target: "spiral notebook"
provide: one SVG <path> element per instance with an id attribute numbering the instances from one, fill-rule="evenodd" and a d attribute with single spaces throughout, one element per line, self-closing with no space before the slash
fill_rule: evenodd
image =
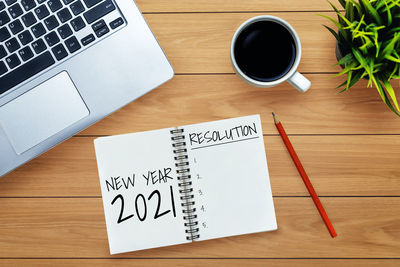
<path id="1" fill-rule="evenodd" d="M 258 115 L 237 118 L 137 133 L 97 138 L 95 145 L 110 251 L 113 254 L 164 246 L 187 243 L 211 239 L 273 230 L 277 229 L 260 119 Z"/>

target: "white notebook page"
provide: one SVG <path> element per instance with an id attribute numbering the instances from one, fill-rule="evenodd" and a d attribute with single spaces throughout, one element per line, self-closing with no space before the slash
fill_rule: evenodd
<path id="1" fill-rule="evenodd" d="M 276 230 L 277 227 L 269 178 L 260 119 L 259 115 L 245 117 L 191 125 L 183 127 L 185 134 L 190 163 L 190 167 L 196 203 L 196 207 L 200 231 L 200 240 L 265 231 Z"/>
<path id="2" fill-rule="evenodd" d="M 110 250 L 111 254 L 191 242 L 186 237 L 180 197 L 176 174 L 176 170 L 170 132 L 172 128 L 153 131 L 99 138 L 95 140 L 96 155 L 98 163 L 99 172 Z M 124 209 L 121 215 L 122 197 L 124 201 Z M 173 199 L 171 195 L 171 189 L 173 193 Z M 160 196 L 155 190 L 159 192 Z"/>

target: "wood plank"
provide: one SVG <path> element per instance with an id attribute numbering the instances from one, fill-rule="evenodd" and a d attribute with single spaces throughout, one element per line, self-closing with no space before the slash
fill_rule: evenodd
<path id="1" fill-rule="evenodd" d="M 292 141 L 318 193 L 323 196 L 398 196 L 400 185 L 400 165 L 398 164 L 400 156 L 400 141 L 398 136 L 291 136 Z M 47 196 L 101 196 L 93 145 L 93 138 L 83 137 L 75 137 L 0 179 L 0 196 L 6 197 Z M 272 189 L 274 196 L 309 196 L 279 136 L 265 136 L 264 139 L 271 179 Z"/>
<path id="2" fill-rule="evenodd" d="M 137 0 L 136 2 L 142 12 L 146 13 L 151 12 L 232 12 L 255 11 L 310 11 L 333 10 L 326 1 L 318 0 L 299 1 L 297 0 L 275 1 L 267 0 L 248 0 L 244 1 L 238 0 L 211 1 L 205 0 L 199 0 L 195 1 L 187 0 Z M 339 8 L 340 6 L 338 1 L 334 0 L 333 3 Z"/>
<path id="3" fill-rule="evenodd" d="M 250 86 L 241 81 L 236 75 L 192 75 L 176 76 L 170 81 L 81 133 L 85 135 L 108 135 L 149 130 L 241 116 L 252 114 L 261 114 L 264 134 L 277 134 L 271 115 L 272 111 L 276 112 L 283 122 L 286 130 L 290 134 L 400 134 L 400 127 L 399 118 L 389 110 L 380 98 L 375 88 L 366 88 L 366 82 L 362 81 L 349 91 L 341 94 L 334 88 L 341 83 L 342 78 L 331 79 L 331 75 L 312 74 L 307 76 L 312 82 L 312 87 L 308 92 L 301 94 L 287 83 L 271 88 L 261 89 Z"/>
<path id="4" fill-rule="evenodd" d="M 234 13 L 215 14 L 211 13 L 169 14 L 146 14 L 144 15 L 154 33 L 172 64 L 177 73 L 233 73 L 230 60 L 230 46 L 232 37 L 237 28 L 246 20 L 252 17 L 265 14 L 268 14 L 280 17 L 286 20 L 295 28 L 302 42 L 302 59 L 298 70 L 304 72 L 331 72 L 339 69 L 339 67 L 334 68 L 330 67 L 336 63 L 335 52 L 335 39 L 321 24 L 331 25 L 327 19 L 317 16 L 317 12 L 304 13 L 300 12 L 276 13 L 265 13 Z M 334 17 L 333 12 L 325 13 Z"/>
<path id="5" fill-rule="evenodd" d="M 166 266 L 185 267 L 192 267 L 215 266 L 225 267 L 238 266 L 274 266 L 281 267 L 293 266 L 302 267 L 317 266 L 315 267 L 323 266 L 328 267 L 343 266 L 364 267 L 399 266 L 400 259 L 0 259 L 0 266 L 24 266 L 51 267 L 56 266 L 60 267 L 81 266 L 94 266 L 98 267 L 121 266 L 129 267 L 138 265 L 144 267 L 162 267 Z"/>
<path id="6" fill-rule="evenodd" d="M 400 249 L 400 198 L 356 198 L 336 197 L 322 199 L 339 236 L 332 240 L 311 199 L 307 198 L 274 198 L 279 229 L 278 231 L 233 237 L 174 246 L 117 255 L 114 257 L 175 258 L 257 258 L 370 258 L 398 258 Z M 17 258 L 21 257 L 36 258 L 59 257 L 64 258 L 73 257 L 78 258 L 109 257 L 107 238 L 101 199 L 54 199 L 23 199 L 0 199 L 0 257 Z"/>

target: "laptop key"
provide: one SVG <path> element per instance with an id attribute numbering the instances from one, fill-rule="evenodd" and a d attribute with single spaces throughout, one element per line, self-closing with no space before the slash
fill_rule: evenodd
<path id="1" fill-rule="evenodd" d="M 123 19 L 120 17 L 121 18 L 117 18 L 117 19 L 112 21 L 109 25 L 110 25 L 111 29 L 114 29 L 120 26 L 124 23 Z"/>
<path id="2" fill-rule="evenodd" d="M 38 24 L 34 25 L 31 29 L 32 32 L 36 38 L 37 38 L 45 34 L 46 33 L 46 29 L 44 28 L 43 24 L 39 22 Z"/>
<path id="3" fill-rule="evenodd" d="M 88 24 L 90 24 L 106 15 L 116 9 L 115 8 L 115 7 L 111 0 L 106 0 L 83 14 Z"/>
<path id="4" fill-rule="evenodd" d="M 42 71 L 46 69 L 55 63 L 54 59 L 49 51 L 48 51 L 29 61 L 12 71 L 1 77 L 0 78 L 0 94 L 4 93 L 13 87 L 28 79 Z"/>
<path id="5" fill-rule="evenodd" d="M 104 20 L 103 19 L 93 24 L 92 23 L 92 28 L 95 32 L 96 31 L 101 28 L 105 26 L 106 24 Z"/>
<path id="6" fill-rule="evenodd" d="M 36 8 L 36 4 L 34 0 L 22 0 L 21 3 L 22 5 L 26 12 L 27 11 L 28 11 L 34 8 L 35 6 Z"/>
<path id="7" fill-rule="evenodd" d="M 0 59 L 4 58 L 7 54 L 7 53 L 3 45 L 0 45 Z"/>
<path id="8" fill-rule="evenodd" d="M 62 8 L 63 6 L 60 0 L 49 0 L 47 3 L 47 4 L 52 12 L 55 12 Z"/>
<path id="9" fill-rule="evenodd" d="M 17 0 L 5 0 L 5 1 L 7 4 L 9 6 L 15 3 Z"/>
<path id="10" fill-rule="evenodd" d="M 33 13 L 31 12 L 30 12 L 26 14 L 21 17 L 21 19 L 26 27 L 30 27 L 32 25 L 37 22 L 37 21 Z"/>
<path id="11" fill-rule="evenodd" d="M 6 61 L 10 69 L 12 69 L 16 67 L 21 64 L 21 62 L 17 55 L 15 54 L 14 54 L 10 55 L 10 56 L 6 58 Z"/>
<path id="12" fill-rule="evenodd" d="M 70 53 L 74 53 L 75 52 L 81 48 L 81 46 L 78 41 L 76 37 L 74 36 L 70 38 L 65 41 L 65 44 L 68 49 Z"/>
<path id="13" fill-rule="evenodd" d="M 18 37 L 22 45 L 25 45 L 33 41 L 33 38 L 31 34 L 28 30 L 25 30 L 25 31 L 19 34 L 18 33 Z"/>
<path id="14" fill-rule="evenodd" d="M 68 24 L 64 24 L 64 25 L 58 28 L 57 30 L 61 38 L 64 39 L 72 35 L 73 34 L 72 30 Z"/>
<path id="15" fill-rule="evenodd" d="M 37 4 L 41 4 L 45 2 L 46 1 L 48 0 L 35 0 L 39 3 Z"/>
<path id="16" fill-rule="evenodd" d="M 75 16 L 78 15 L 84 11 L 85 9 L 82 3 L 79 0 L 75 2 L 70 5 L 71 10 Z"/>
<path id="17" fill-rule="evenodd" d="M 19 19 L 18 19 L 14 21 L 9 24 L 9 27 L 11 31 L 14 35 L 20 32 L 24 29 L 22 24 Z"/>
<path id="18" fill-rule="evenodd" d="M 5 11 L 1 11 L 3 12 L 0 12 L 0 26 L 2 26 L 8 23 L 9 21 L 10 23 L 10 18 L 6 12 Z"/>
<path id="19" fill-rule="evenodd" d="M 100 2 L 102 1 L 100 0 L 83 0 L 88 8 L 89 8 L 95 5 Z"/>
<path id="20" fill-rule="evenodd" d="M 0 76 L 7 72 L 7 68 L 4 62 L 0 61 Z"/>
<path id="21" fill-rule="evenodd" d="M 73 2 L 75 0 L 63 0 L 64 4 L 67 5 Z"/>
<path id="22" fill-rule="evenodd" d="M 26 61 L 32 58 L 34 55 L 32 51 L 29 46 L 26 47 L 22 49 L 18 51 L 20 52 L 18 52 L 23 61 Z"/>
<path id="23" fill-rule="evenodd" d="M 0 29 L 0 42 L 2 42 L 10 38 L 11 36 L 7 28 L 5 27 L 1 28 Z"/>
<path id="24" fill-rule="evenodd" d="M 95 40 L 95 38 L 93 34 L 91 34 L 81 39 L 81 43 L 85 46 L 89 44 Z"/>
<path id="25" fill-rule="evenodd" d="M 13 38 L 5 42 L 5 46 L 6 46 L 10 54 L 11 53 L 12 53 L 20 48 L 20 44 L 18 42 L 16 38 Z"/>
<path id="26" fill-rule="evenodd" d="M 50 31 L 59 26 L 60 25 L 58 21 L 57 22 L 57 18 L 53 15 L 49 17 L 44 20 L 44 24 L 45 24 L 48 30 L 49 31 Z"/>
<path id="27" fill-rule="evenodd" d="M 53 49 L 52 47 L 52 51 L 57 60 L 59 61 L 68 56 L 68 53 L 64 47 L 63 44 L 60 44 L 56 45 Z"/>
<path id="28" fill-rule="evenodd" d="M 38 18 L 39 19 L 41 20 L 50 15 L 50 13 L 46 6 L 44 5 L 40 5 L 42 6 L 36 7 L 34 11 Z"/>
<path id="29" fill-rule="evenodd" d="M 14 19 L 18 17 L 23 14 L 23 11 L 21 7 L 18 3 L 17 3 L 12 6 L 8 8 L 9 13 Z"/>
<path id="30" fill-rule="evenodd" d="M 86 26 L 85 23 L 81 17 L 78 17 L 74 19 L 71 22 L 72 27 L 73 27 L 76 32 L 82 29 Z"/>
<path id="31" fill-rule="evenodd" d="M 0 1 L 0 11 L 4 9 L 5 9 L 6 6 L 5 6 L 4 2 Z"/>
<path id="32" fill-rule="evenodd" d="M 68 9 L 69 8 L 65 8 L 63 9 L 57 13 L 57 15 L 61 23 L 65 23 L 66 22 L 72 18 L 72 16 Z"/>
<path id="33" fill-rule="evenodd" d="M 37 55 L 38 54 L 39 54 L 45 50 L 46 50 L 47 46 L 46 45 L 42 39 L 40 39 L 32 43 L 32 47 Z"/>
<path id="34" fill-rule="evenodd" d="M 95 32 L 97 37 L 99 38 L 103 36 L 107 33 L 109 32 L 109 28 L 106 26 L 102 27 L 101 29 L 99 29 Z"/>
<path id="35" fill-rule="evenodd" d="M 53 46 L 59 42 L 60 42 L 60 40 L 56 33 L 54 31 L 50 33 L 45 36 L 44 39 L 45 39 L 49 47 Z"/>

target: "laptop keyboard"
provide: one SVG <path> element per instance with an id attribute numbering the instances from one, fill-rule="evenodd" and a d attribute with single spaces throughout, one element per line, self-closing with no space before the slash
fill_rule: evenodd
<path id="1" fill-rule="evenodd" d="M 37 74 L 68 59 L 75 54 L 102 40 L 125 23 L 120 12 L 112 0 L 0 0 L 0 95 Z"/>

